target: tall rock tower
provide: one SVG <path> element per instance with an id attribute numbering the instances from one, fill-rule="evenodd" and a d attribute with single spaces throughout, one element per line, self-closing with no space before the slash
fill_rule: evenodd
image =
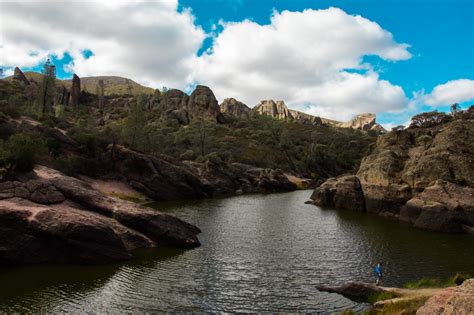
<path id="1" fill-rule="evenodd" d="M 79 103 L 79 98 L 81 89 L 80 84 L 80 78 L 75 74 L 74 73 L 72 81 L 71 96 L 71 102 L 70 102 L 73 107 L 77 107 Z"/>

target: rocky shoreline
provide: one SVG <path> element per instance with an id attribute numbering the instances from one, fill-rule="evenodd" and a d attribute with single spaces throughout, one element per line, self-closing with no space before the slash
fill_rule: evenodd
<path id="1" fill-rule="evenodd" d="M 170 215 L 163 214 L 155 210 L 140 206 L 134 203 L 107 196 L 95 190 L 91 186 L 80 180 L 45 167 L 37 167 L 34 172 L 35 177 L 18 181 L 8 181 L 0 184 L 0 234 L 2 241 L 0 248 L 0 264 L 8 265 L 49 263 L 102 264 L 129 259 L 134 256 L 133 251 L 139 248 L 166 246 L 182 248 L 192 248 L 201 246 L 197 236 L 200 232 L 199 228 Z"/>
<path id="2" fill-rule="evenodd" d="M 460 285 L 456 287 L 438 288 L 429 288 L 411 289 L 391 287 L 381 287 L 373 284 L 362 282 L 348 282 L 338 286 L 318 286 L 317 290 L 323 292 L 336 293 L 351 299 L 363 300 L 367 301 L 371 300 L 375 300 L 372 305 L 372 311 L 391 314 L 404 314 L 431 315 L 454 314 L 470 314 L 474 312 L 474 279 L 467 279 Z"/>
<path id="3" fill-rule="evenodd" d="M 436 231 L 454 233 L 474 231 L 474 150 L 472 146 L 474 142 L 474 119 L 460 119 L 448 123 L 427 128 L 410 128 L 381 136 L 372 152 L 364 158 L 356 175 L 345 175 L 329 179 L 316 188 L 310 201 L 316 205 L 371 213 L 409 223 L 416 227 Z"/>

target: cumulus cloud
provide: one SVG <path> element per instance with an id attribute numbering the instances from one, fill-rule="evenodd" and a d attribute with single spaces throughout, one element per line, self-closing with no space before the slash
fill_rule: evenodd
<path id="1" fill-rule="evenodd" d="M 432 91 L 432 92 L 424 96 L 424 101 L 427 105 L 434 106 L 441 106 L 450 105 L 454 103 L 459 103 L 472 100 L 474 99 L 474 80 L 464 79 L 455 80 L 449 81 L 443 84 L 437 85 Z"/>
<path id="2" fill-rule="evenodd" d="M 218 33 L 206 34 L 195 22 L 190 9 L 178 10 L 177 0 L 137 2 L 108 0 L 97 2 L 69 2 L 66 6 L 56 2 L 1 2 L 0 18 L 2 22 L 0 52 L 0 65 L 30 67 L 39 64 L 52 54 L 59 56 L 68 53 L 74 60 L 66 67 L 80 76 L 105 75 L 121 75 L 154 87 L 169 86 L 183 89 L 198 82 L 210 86 L 220 100 L 226 97 L 234 97 L 252 106 L 264 99 L 282 99 L 293 108 L 330 118 L 347 119 L 360 112 L 378 112 L 401 109 L 408 103 L 402 88 L 380 78 L 371 65 L 363 61 L 364 56 L 373 55 L 388 61 L 398 61 L 412 58 L 407 44 L 397 43 L 389 32 L 376 23 L 360 16 L 349 15 L 338 9 L 273 12 L 269 25 L 264 25 L 248 20 L 230 23 L 221 22 Z M 213 45 L 199 57 L 197 54 L 207 36 L 213 36 Z"/>
<path id="3" fill-rule="evenodd" d="M 158 86 L 164 85 L 185 88 L 192 65 L 191 62 L 206 36 L 202 29 L 194 24 L 194 17 L 188 9 L 178 13 L 178 4 L 176 0 L 138 2 L 110 1 L 85 2 L 73 1 L 67 3 L 38 1 L 34 2 L 1 2 L 0 18 L 2 25 L 1 31 L 0 62 L 3 66 L 16 66 L 31 67 L 43 62 L 51 54 L 61 57 L 66 51 L 72 56 L 73 62 L 67 67 L 80 76 L 105 75 L 119 75 L 129 77 L 146 84 Z M 93 56 L 85 56 L 83 51 L 91 51 Z"/>
<path id="4" fill-rule="evenodd" d="M 193 77 L 205 84 L 212 86 L 218 98 L 233 96 L 253 107 L 259 100 L 270 98 L 284 100 L 293 107 L 315 114 L 319 114 L 334 118 L 346 119 L 358 112 L 393 110 L 405 106 L 407 101 L 403 90 L 387 81 L 379 80 L 378 75 L 372 71 L 370 64 L 363 63 L 362 58 L 367 55 L 375 55 L 388 61 L 406 60 L 412 56 L 407 50 L 408 45 L 395 42 L 391 33 L 383 29 L 376 23 L 359 16 L 352 16 L 337 8 L 331 8 L 324 10 L 305 10 L 301 12 L 274 12 L 269 25 L 261 25 L 249 20 L 231 23 L 222 23 L 223 31 L 215 37 L 212 48 L 197 59 Z"/>

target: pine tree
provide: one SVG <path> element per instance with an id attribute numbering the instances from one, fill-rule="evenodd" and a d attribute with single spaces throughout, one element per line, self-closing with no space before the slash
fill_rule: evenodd
<path id="1" fill-rule="evenodd" d="M 52 112 L 53 107 L 54 103 L 54 98 L 56 90 L 56 68 L 52 63 L 49 58 L 45 64 L 44 64 L 42 72 L 43 76 L 43 79 L 40 85 L 38 96 L 38 105 L 39 103 L 41 113 L 43 114 Z"/>

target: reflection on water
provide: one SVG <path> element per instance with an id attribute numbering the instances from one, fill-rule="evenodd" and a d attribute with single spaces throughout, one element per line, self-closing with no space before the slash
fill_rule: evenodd
<path id="1" fill-rule="evenodd" d="M 243 311 L 320 311 L 335 312 L 350 308 L 363 309 L 364 305 L 357 304 L 338 295 L 318 292 L 314 286 L 321 284 L 336 284 L 350 280 L 372 281 L 372 267 L 377 260 L 384 259 L 387 285 L 396 285 L 425 276 L 449 276 L 456 272 L 474 272 L 473 235 L 448 235 L 417 230 L 397 222 L 349 211 L 324 210 L 303 203 L 309 198 L 311 191 L 298 191 L 290 193 L 267 195 L 250 195 L 194 202 L 159 204 L 158 209 L 171 213 L 199 226 L 203 232 L 200 236 L 202 247 L 190 251 L 168 250 L 147 250 L 139 253 L 139 258 L 126 263 L 109 266 L 45 266 L 2 269 L 0 273 L 0 312 L 28 312 L 35 311 L 54 312 L 67 311 L 86 312 L 117 311 Z"/>

